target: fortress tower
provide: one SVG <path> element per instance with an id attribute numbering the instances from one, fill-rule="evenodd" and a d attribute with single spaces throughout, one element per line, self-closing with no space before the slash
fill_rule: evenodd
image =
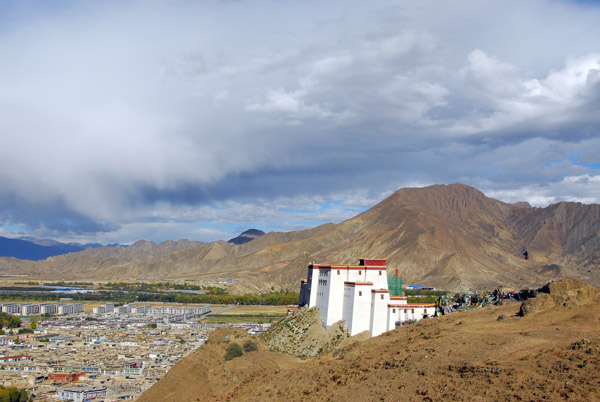
<path id="1" fill-rule="evenodd" d="M 386 259 L 360 259 L 358 265 L 321 265 L 313 264 L 309 265 L 307 280 L 302 281 L 301 286 L 299 307 L 319 307 L 323 325 L 329 326 L 340 320 L 344 320 L 352 336 L 364 331 L 369 331 L 373 337 L 395 328 L 397 324 L 410 320 L 417 320 L 426 315 L 432 315 L 435 311 L 435 305 L 407 305 L 406 297 L 396 296 L 389 296 Z M 404 313 L 411 312 L 410 316 Z"/>

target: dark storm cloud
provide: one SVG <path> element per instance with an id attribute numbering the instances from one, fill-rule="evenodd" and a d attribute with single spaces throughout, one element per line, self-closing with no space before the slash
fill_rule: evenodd
<path id="1" fill-rule="evenodd" d="M 84 215 L 73 212 L 70 207 L 60 200 L 56 200 L 45 202 L 32 203 L 26 200 L 13 197 L 0 198 L 0 204 L 4 208 L 0 211 L 2 218 L 0 221 L 0 225 L 4 226 L 19 227 L 23 227 L 21 235 L 26 235 L 29 231 L 33 229 L 62 233 L 66 233 L 77 236 L 80 235 L 94 235 L 98 233 L 105 233 L 115 231 L 119 229 L 119 225 L 112 223 L 107 223 L 95 221 Z"/>
<path id="2" fill-rule="evenodd" d="M 396 3 L 385 1 L 366 2 L 159 1 L 108 1 L 14 2 L 0 14 L 0 130 L 1 236 L 20 230 L 39 236 L 111 242 L 188 237 L 205 240 L 233 237 L 231 231 L 254 225 L 281 230 L 346 219 L 403 186 L 464 182 L 508 201 L 523 199 L 539 205 L 564 199 L 598 202 L 598 183 L 600 68 L 600 10 L 596 5 L 562 1 L 463 1 L 453 4 L 444 1 Z"/>

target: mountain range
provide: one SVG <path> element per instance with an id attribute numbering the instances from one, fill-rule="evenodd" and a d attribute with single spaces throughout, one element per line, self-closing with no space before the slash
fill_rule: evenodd
<path id="1" fill-rule="evenodd" d="M 11 258 L 0 258 L 0 274 L 23 274 L 40 279 L 93 280 L 233 279 L 232 291 L 238 292 L 266 290 L 272 287 L 297 289 L 309 263 L 356 263 L 360 257 L 386 257 L 390 274 L 397 268 L 405 284 L 422 284 L 455 291 L 477 290 L 501 285 L 510 288 L 537 286 L 559 277 L 574 277 L 596 285 L 600 284 L 600 205 L 563 202 L 543 208 L 535 208 L 525 203 L 509 204 L 487 197 L 476 188 L 460 184 L 401 189 L 370 209 L 339 224 L 330 223 L 306 230 L 287 232 L 270 232 L 240 245 L 222 241 L 206 243 L 183 240 L 154 243 L 142 240 L 126 248 L 118 246 L 96 248 L 48 258 L 42 261 L 28 261 Z"/>
<path id="2" fill-rule="evenodd" d="M 104 245 L 97 243 L 89 243 L 85 244 L 75 243 L 62 243 L 54 240 L 46 239 L 37 239 L 29 237 L 12 238 L 8 238 L 0 236 L 0 257 L 12 257 L 20 259 L 39 261 L 53 256 L 81 251 L 87 248 L 98 248 Z"/>

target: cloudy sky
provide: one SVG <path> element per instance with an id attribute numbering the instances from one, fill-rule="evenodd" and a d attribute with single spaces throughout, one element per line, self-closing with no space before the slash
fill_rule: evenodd
<path id="1" fill-rule="evenodd" d="M 156 241 L 184 238 L 205 241 L 230 238 L 248 228 L 285 231 L 345 220 L 375 204 L 401 187 L 460 182 L 474 186 L 489 196 L 508 202 L 523 200 L 540 207 L 563 200 L 600 203 L 600 4 L 592 1 L 540 0 L 269 1 L 165 0 L 0 0 L 0 236 L 15 237 L 24 235 L 68 241 L 129 243 L 142 238 Z"/>

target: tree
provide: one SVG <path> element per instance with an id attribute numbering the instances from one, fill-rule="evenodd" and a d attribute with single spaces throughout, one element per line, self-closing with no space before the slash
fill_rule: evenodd
<path id="1" fill-rule="evenodd" d="M 31 329 L 34 330 L 36 329 L 38 325 L 37 320 L 33 319 L 32 318 L 30 325 Z"/>
<path id="2" fill-rule="evenodd" d="M 225 360 L 231 360 L 234 358 L 239 357 L 243 355 L 243 350 L 241 346 L 236 342 L 231 342 L 226 349 Z"/>
<path id="3" fill-rule="evenodd" d="M 30 400 L 29 396 L 27 391 L 18 389 L 12 386 L 6 387 L 0 386 L 0 402 L 26 402 Z"/>
<path id="4" fill-rule="evenodd" d="M 249 339 L 245 341 L 243 345 L 243 348 L 245 352 L 257 351 L 258 350 L 258 346 L 257 342 L 251 339 Z"/>
<path id="5" fill-rule="evenodd" d="M 21 325 L 21 321 L 20 318 L 11 315 L 6 313 L 0 313 L 0 323 L 2 327 L 15 328 L 19 327 Z"/>
<path id="6" fill-rule="evenodd" d="M 10 328 L 16 328 L 20 326 L 21 325 L 21 321 L 20 318 L 14 316 L 10 316 L 8 324 L 9 329 Z"/>

